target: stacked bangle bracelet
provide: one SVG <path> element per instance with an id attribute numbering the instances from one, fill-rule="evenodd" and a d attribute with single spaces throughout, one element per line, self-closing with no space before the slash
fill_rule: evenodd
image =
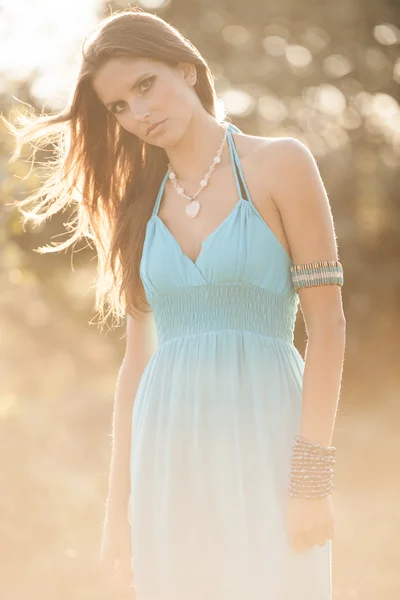
<path id="1" fill-rule="evenodd" d="M 296 436 L 293 448 L 292 465 L 290 473 L 289 494 L 291 497 L 314 498 L 321 498 L 330 494 L 333 489 L 333 479 L 336 449 L 334 446 L 323 446 L 319 444 L 310 442 L 301 436 Z"/>
<path id="2" fill-rule="evenodd" d="M 336 260 L 324 260 L 322 261 L 312 262 L 304 264 L 294 264 L 291 268 L 291 275 L 293 286 L 296 291 L 303 287 L 311 287 L 323 285 L 337 285 L 342 286 L 344 282 L 344 273 L 342 264 Z"/>

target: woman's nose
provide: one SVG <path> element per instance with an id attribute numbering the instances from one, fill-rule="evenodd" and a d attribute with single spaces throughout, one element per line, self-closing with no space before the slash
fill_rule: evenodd
<path id="1" fill-rule="evenodd" d="M 150 114 L 150 113 L 147 107 L 143 103 L 139 102 L 137 100 L 135 101 L 131 101 L 129 104 L 132 115 L 134 119 L 140 122 L 145 122 L 145 120 L 149 118 Z"/>

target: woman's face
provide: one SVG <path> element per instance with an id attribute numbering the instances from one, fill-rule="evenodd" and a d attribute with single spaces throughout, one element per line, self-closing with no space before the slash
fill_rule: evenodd
<path id="1" fill-rule="evenodd" d="M 164 147 L 174 143 L 184 131 L 195 109 L 199 105 L 199 100 L 193 88 L 196 78 L 195 66 L 181 62 L 176 68 L 151 59 L 137 59 L 115 58 L 110 60 L 93 76 L 92 85 L 95 93 L 124 129 L 137 136 L 149 144 Z M 149 126 L 162 121 L 166 121 L 152 133 L 148 131 Z"/>

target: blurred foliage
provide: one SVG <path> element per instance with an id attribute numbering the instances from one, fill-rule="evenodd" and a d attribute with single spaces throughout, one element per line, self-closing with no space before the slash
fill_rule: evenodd
<path id="1" fill-rule="evenodd" d="M 246 133 L 267 136 L 292 136 L 304 142 L 316 157 L 331 203 L 345 279 L 343 295 L 347 326 L 347 345 L 342 394 L 335 440 L 339 448 L 337 489 L 338 515 L 341 525 L 334 553 L 334 599 L 396 600 L 400 593 L 395 563 L 399 526 L 398 510 L 399 491 L 389 478 L 399 454 L 398 436 L 394 426 L 399 417 L 398 394 L 399 385 L 400 209 L 398 197 L 400 156 L 400 3 L 389 0 L 367 4 L 359 0 L 279 0 L 244 2 L 240 0 L 165 1 L 147 0 L 141 3 L 180 29 L 203 53 L 217 77 L 216 86 L 233 122 Z M 75 254 L 41 255 L 32 251 L 61 235 L 68 214 L 58 215 L 39 229 L 22 228 L 19 214 L 6 206 L 12 199 L 19 199 L 37 187 L 41 170 L 31 171 L 27 155 L 13 165 L 6 162 L 14 150 L 12 138 L 0 130 L 0 312 L 2 374 L 0 396 L 2 466 L 1 535 L 7 555 L 0 578 L 7 600 L 35 597 L 44 600 L 106 598 L 96 563 L 107 481 L 110 419 L 115 382 L 124 347 L 122 328 L 103 336 L 87 323 L 93 316 L 93 292 L 90 288 L 95 258 L 89 248 L 75 248 Z M 8 82 L 0 97 L 2 114 L 12 116 L 13 108 L 22 109 L 13 96 L 42 110 L 31 93 L 34 80 Z M 126 8 L 128 3 L 121 1 L 98 7 L 105 16 L 108 8 Z M 304 328 L 296 328 L 296 344 L 304 349 Z M 380 441 L 371 460 L 370 441 Z M 51 155 L 51 148 L 38 154 L 39 161 Z M 364 470 L 366 452 L 370 458 Z"/>

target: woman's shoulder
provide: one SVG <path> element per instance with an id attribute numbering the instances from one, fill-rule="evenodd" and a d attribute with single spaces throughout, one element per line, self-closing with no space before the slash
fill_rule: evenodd
<path id="1" fill-rule="evenodd" d="M 314 158 L 311 153 L 310 149 L 300 140 L 296 138 L 288 136 L 260 136 L 252 135 L 241 132 L 235 132 L 234 135 L 238 153 L 241 158 L 247 157 L 254 167 L 275 171 L 284 169 L 285 171 L 293 165 L 314 162 Z"/>
<path id="2" fill-rule="evenodd" d="M 279 155 L 285 154 L 294 155 L 306 152 L 310 152 L 307 146 L 297 138 L 286 136 L 260 136 L 248 134 L 241 131 L 235 131 L 234 134 L 236 144 L 239 154 L 246 155 L 253 153 L 258 154 L 279 153 Z"/>

